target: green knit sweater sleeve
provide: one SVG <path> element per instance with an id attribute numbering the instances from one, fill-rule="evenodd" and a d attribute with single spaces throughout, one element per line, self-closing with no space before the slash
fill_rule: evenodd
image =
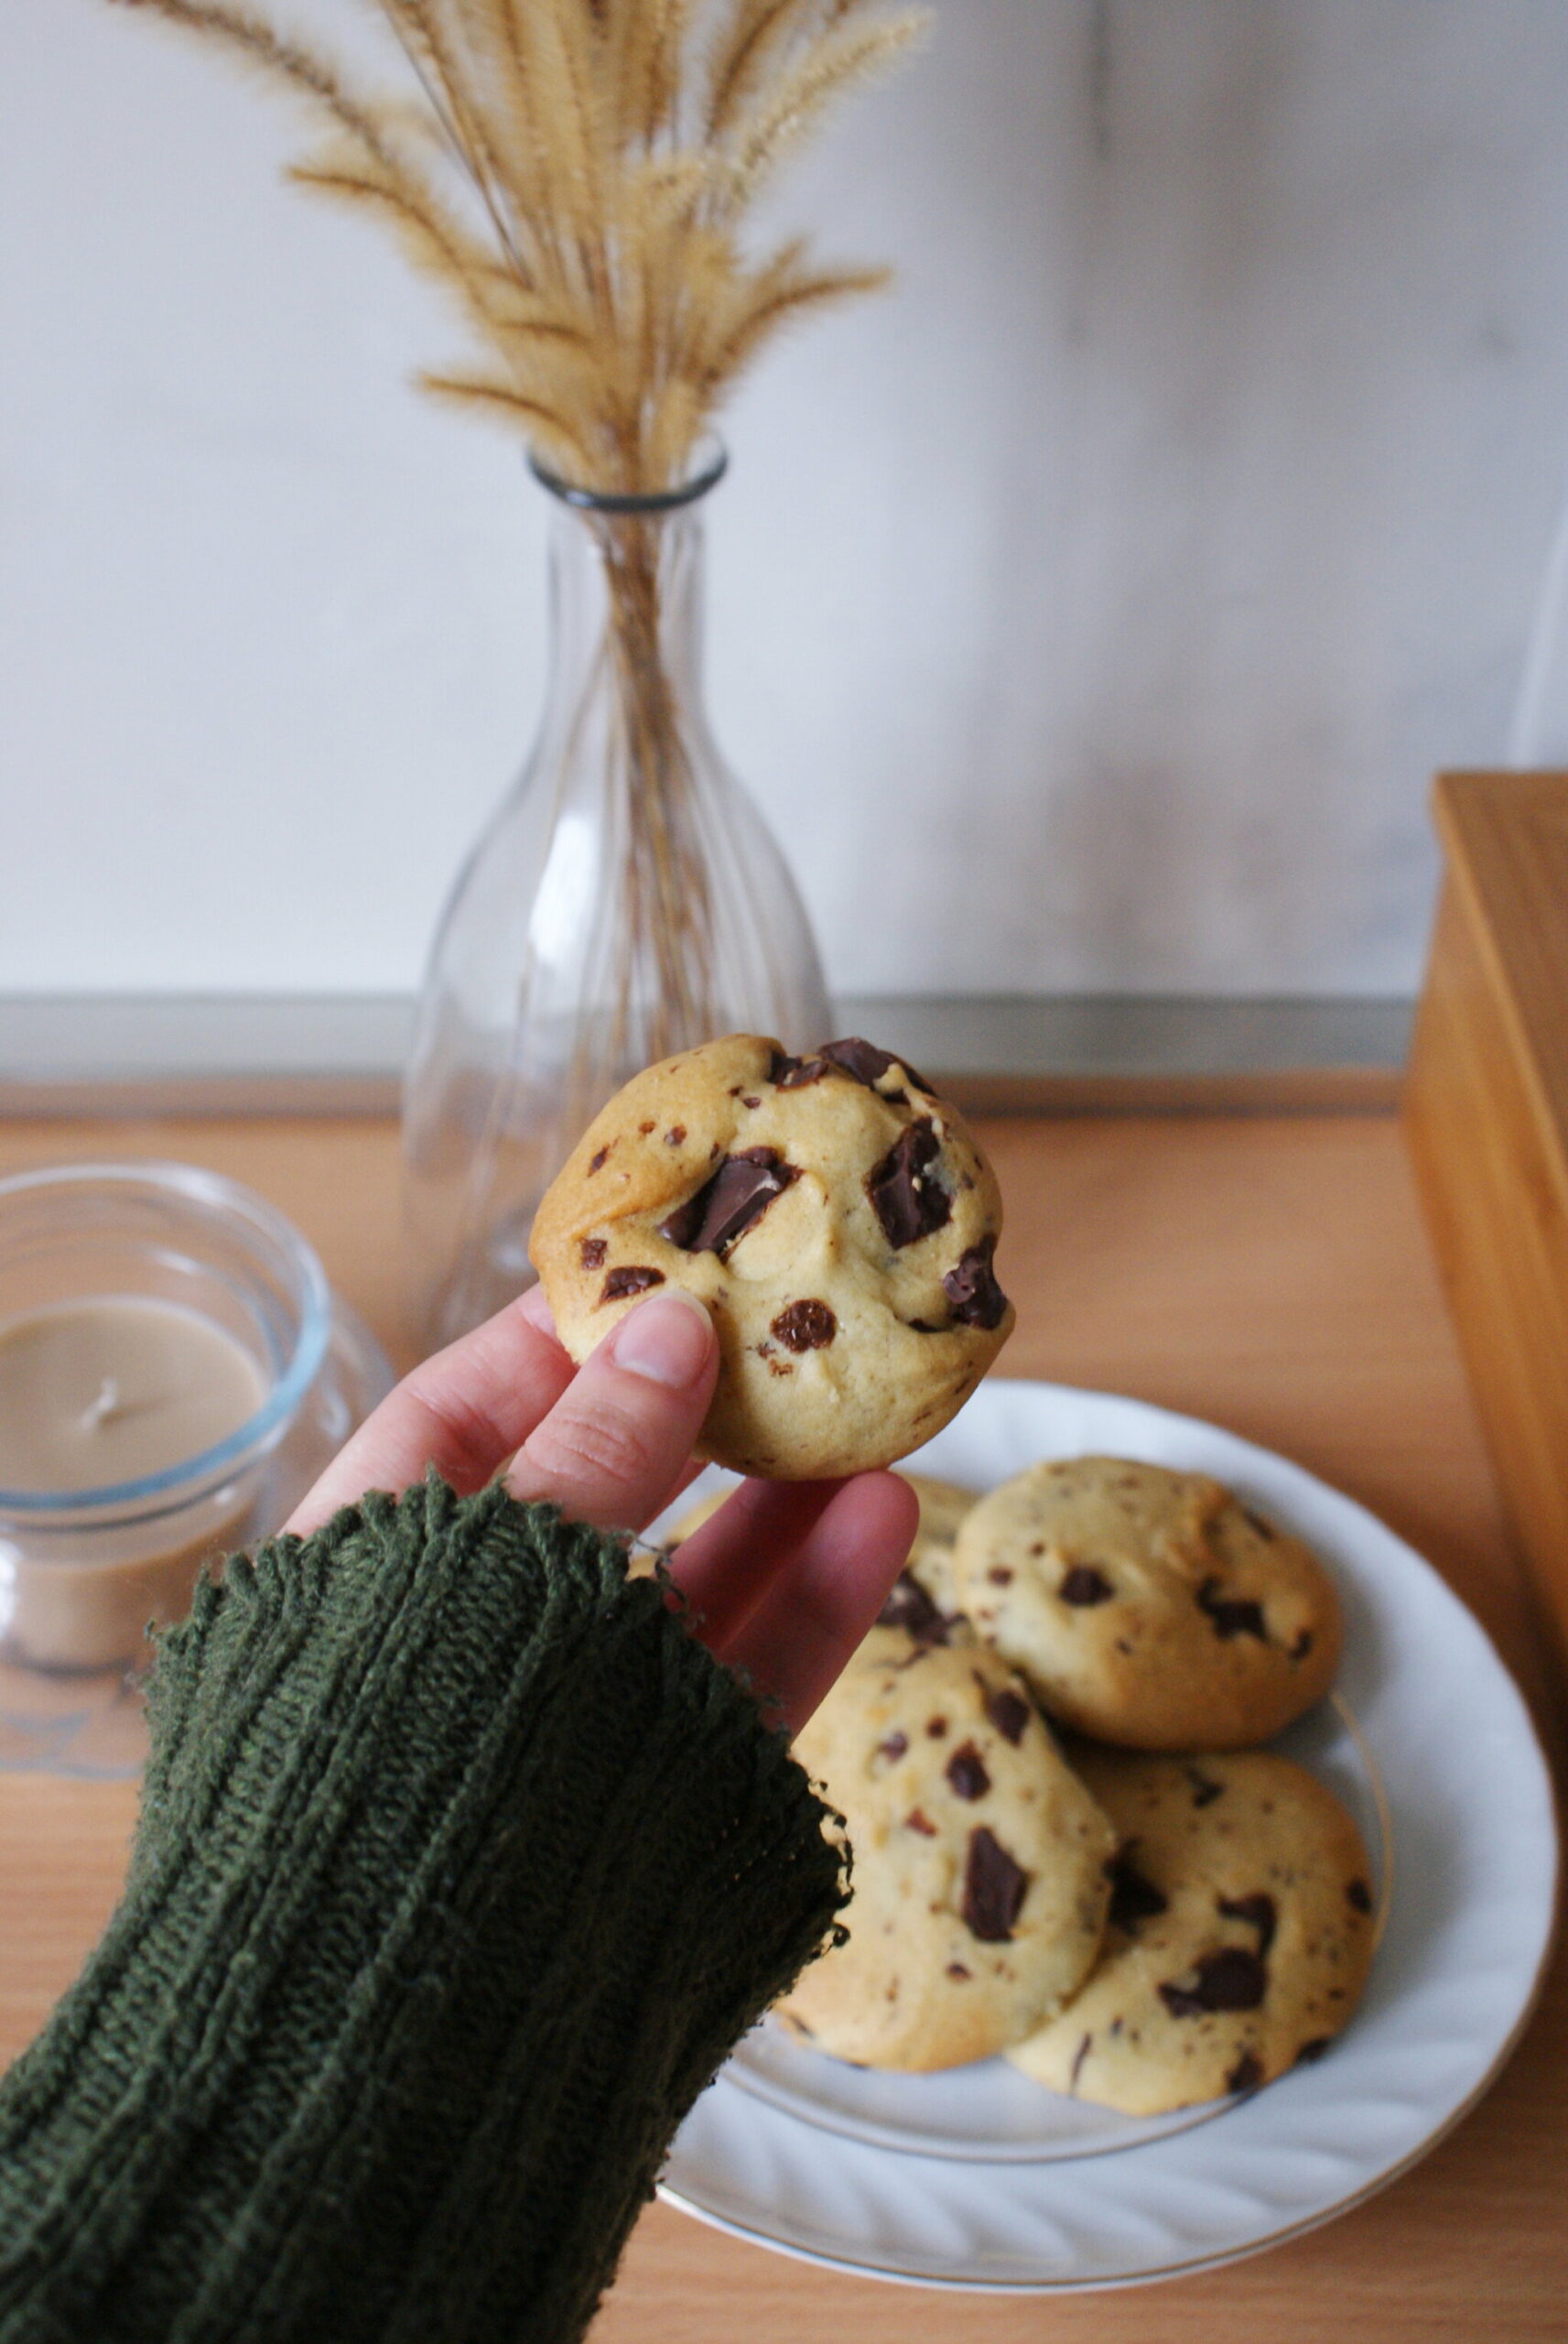
<path id="1" fill-rule="evenodd" d="M 557 2344 L 585 2328 L 678 2122 L 739 2035 L 825 1942 L 844 1894 L 824 1811 L 780 1737 L 644 1580 L 628 1582 L 619 1544 L 493 1490 L 460 1501 L 435 1479 L 397 1500 L 372 1495 L 305 1542 L 281 1538 L 201 1587 L 189 1622 L 162 1637 L 150 1688 L 153 1747 L 125 1895 L 103 1940 L 40 2037 L 0 2085 L 0 2344 Z"/>

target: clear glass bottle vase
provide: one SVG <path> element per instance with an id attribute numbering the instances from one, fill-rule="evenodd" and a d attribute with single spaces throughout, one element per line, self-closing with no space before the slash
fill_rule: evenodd
<path id="1" fill-rule="evenodd" d="M 707 723 L 700 684 L 701 500 L 723 474 L 723 451 L 713 448 L 682 487 L 656 497 L 595 496 L 532 469 L 554 499 L 550 559 L 551 660 L 545 709 L 534 754 L 462 869 L 438 929 L 417 1015 L 404 1099 L 405 1189 L 416 1337 L 430 1349 L 473 1327 L 532 1280 L 526 1247 L 536 1202 L 595 1112 L 639 1068 L 726 1031 L 771 1032 L 795 1051 L 816 1045 L 831 1030 L 820 961 L 797 888 L 762 817 L 724 763 Z"/>

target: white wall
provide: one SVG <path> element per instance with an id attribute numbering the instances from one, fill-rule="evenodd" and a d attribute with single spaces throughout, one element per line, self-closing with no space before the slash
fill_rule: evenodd
<path id="1" fill-rule="evenodd" d="M 1530 0 L 946 0 L 935 48 L 796 175 L 783 210 L 843 255 L 897 260 L 898 293 L 822 323 L 769 358 L 730 419 L 734 469 L 712 507 L 711 695 L 719 735 L 788 842 L 842 988 L 1383 992 L 1414 984 L 1434 875 L 1423 801 L 1433 765 L 1501 757 L 1568 453 L 1568 10 Z M 542 505 L 506 440 L 419 402 L 406 376 L 460 346 L 456 328 L 371 230 L 277 183 L 294 121 L 217 59 L 101 0 L 4 0 L 0 9 L 0 989 L 373 990 L 411 986 L 449 875 L 522 754 L 541 689 Z M 337 33 L 353 0 L 294 0 L 293 20 Z"/>

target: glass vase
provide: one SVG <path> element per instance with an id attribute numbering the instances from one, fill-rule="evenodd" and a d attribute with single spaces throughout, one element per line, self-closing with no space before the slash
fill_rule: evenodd
<path id="1" fill-rule="evenodd" d="M 796 885 L 762 817 L 723 761 L 708 724 L 701 690 L 702 502 L 724 472 L 723 450 L 711 449 L 682 487 L 655 496 L 593 495 L 531 466 L 551 500 L 549 673 L 539 735 L 528 763 L 463 867 L 437 931 L 416 1024 L 404 1101 L 405 1188 L 416 1338 L 432 1349 L 477 1324 L 529 1283 L 528 1237 L 537 1201 L 588 1123 L 624 1080 L 643 1066 L 727 1031 L 767 1032 L 799 1052 L 831 1031 L 820 961 Z"/>

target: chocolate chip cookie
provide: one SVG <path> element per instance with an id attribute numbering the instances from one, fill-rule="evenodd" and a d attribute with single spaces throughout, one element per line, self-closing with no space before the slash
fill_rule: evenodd
<path id="1" fill-rule="evenodd" d="M 1118 1459 L 1087 1458 L 1037 1465 L 988 1494 L 961 1523 L 954 1556 L 958 1603 L 979 1634 L 1024 1675 L 1051 1715 L 1095 1739 L 1146 1749 L 1237 1748 L 1265 1741 L 1326 1691 L 1341 1652 L 1339 1604 L 1325 1567 L 1297 1537 L 1207 1477 Z"/>
<path id="2" fill-rule="evenodd" d="M 785 1479 L 831 1478 L 889 1463 L 935 1435 L 962 1404 L 1011 1331 L 1014 1314 L 993 1273 L 1002 1210 L 995 1178 L 960 1116 L 910 1068 L 859 1038 L 831 1043 L 806 1058 L 791 1058 L 769 1038 L 735 1035 L 668 1059 L 635 1077 L 597 1117 L 539 1206 L 530 1247 L 565 1346 L 580 1362 L 636 1298 L 664 1284 L 680 1285 L 708 1307 L 722 1347 L 719 1381 L 703 1435 L 703 1454 L 741 1472 Z"/>
<path id="3" fill-rule="evenodd" d="M 902 1476 L 914 1491 L 920 1508 L 919 1525 L 903 1572 L 890 1593 L 880 1618 L 880 1625 L 900 1627 L 918 1643 L 973 1643 L 973 1633 L 960 1610 L 954 1568 L 954 1548 L 958 1525 L 978 1501 L 976 1492 L 929 1477 L 909 1474 Z"/>
<path id="4" fill-rule="evenodd" d="M 796 1742 L 796 1753 L 846 1818 L 854 1861 L 847 1941 L 811 1965 L 779 2008 L 789 2024 L 817 2047 L 861 2064 L 909 2070 L 935 2069 L 989 2056 L 1038 2027 L 1087 1975 L 1099 1942 L 1110 1889 L 1107 1869 L 1115 1834 L 1093 1799 L 1063 1761 L 1047 1729 L 1011 1672 L 978 1648 L 915 1646 L 898 1630 L 876 1628 Z"/>
<path id="5" fill-rule="evenodd" d="M 1268 1752 L 1157 1758 L 1075 1746 L 1071 1761 L 1119 1833 L 1105 1947 L 1089 1979 L 1065 2011 L 1008 2055 L 1023 2072 L 1046 2087 L 1132 2114 L 1153 2115 L 1260 2085 L 1325 2051 L 1351 2017 L 1368 1976 L 1374 1944 L 1373 1897 L 1366 1852 L 1353 1822 L 1331 1793 L 1303 1768 Z"/>

